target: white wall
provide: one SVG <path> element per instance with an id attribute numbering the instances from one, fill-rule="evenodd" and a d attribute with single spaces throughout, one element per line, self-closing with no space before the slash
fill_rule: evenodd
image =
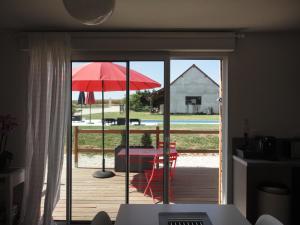
<path id="1" fill-rule="evenodd" d="M 9 137 L 8 142 L 8 149 L 12 151 L 14 155 L 13 165 L 23 165 L 24 161 L 23 159 L 24 154 L 25 142 L 25 125 L 26 121 L 25 117 L 26 101 L 26 79 L 27 73 L 26 58 L 23 52 L 19 51 L 16 39 L 13 34 L 4 33 L 0 33 L 0 97 L 0 114 L 10 114 L 13 116 L 17 117 L 17 121 L 19 124 L 14 133 Z"/>
<path id="2" fill-rule="evenodd" d="M 242 136 L 243 119 L 248 118 L 251 133 L 269 135 L 273 135 L 279 137 L 285 137 L 300 136 L 300 105 L 299 95 L 300 73 L 299 69 L 300 61 L 300 34 L 295 34 L 258 33 L 254 34 L 246 34 L 246 38 L 237 40 L 237 44 L 235 52 L 229 54 L 228 96 L 229 112 L 228 136 L 230 141 L 232 137 Z M 0 34 L 0 61 L 1 65 L 0 88 L 1 98 L 0 109 L 0 113 L 10 113 L 17 116 L 20 126 L 17 131 L 12 137 L 10 147 L 16 152 L 14 164 L 19 165 L 23 163 L 25 136 L 25 131 L 24 127 L 26 122 L 25 116 L 26 102 L 26 76 L 28 68 L 26 54 L 17 50 L 17 41 L 12 37 L 5 34 Z M 229 141 L 229 149 L 231 148 Z"/>
<path id="3" fill-rule="evenodd" d="M 229 142 L 233 137 L 242 136 L 243 132 L 243 122 L 245 118 L 249 120 L 250 135 L 260 134 L 263 135 L 272 135 L 278 137 L 287 137 L 300 136 L 300 96 L 299 92 L 300 88 L 300 34 L 268 33 L 262 34 L 246 34 L 246 38 L 237 41 L 236 51 L 230 55 L 229 60 L 228 95 L 228 108 L 229 112 L 228 116 Z M 232 147 L 229 143 L 229 151 Z M 232 190 L 230 186 L 228 190 Z"/>
<path id="4" fill-rule="evenodd" d="M 250 132 L 259 134 L 270 135 L 281 137 L 291 137 L 295 135 L 300 135 L 300 101 L 299 97 L 300 79 L 300 34 L 289 35 L 273 33 L 275 34 L 247 34 L 245 39 L 238 40 L 236 51 L 230 55 L 229 64 L 229 124 L 230 136 L 238 136 L 242 134 L 242 123 L 244 118 L 249 119 Z"/>
<path id="5" fill-rule="evenodd" d="M 198 112 L 206 113 L 209 112 L 209 108 L 213 107 L 213 113 L 218 114 L 219 112 L 219 102 L 216 100 L 219 96 L 219 87 L 198 70 L 196 67 L 192 67 L 182 76 L 177 79 L 170 87 L 170 113 L 194 113 L 191 104 L 188 109 L 185 100 L 186 96 L 201 96 L 202 100 L 200 105 L 198 107 Z"/>

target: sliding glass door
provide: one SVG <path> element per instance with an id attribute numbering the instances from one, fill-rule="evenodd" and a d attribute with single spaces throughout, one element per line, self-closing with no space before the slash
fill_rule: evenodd
<path id="1" fill-rule="evenodd" d="M 129 104 L 130 111 L 129 116 L 130 125 L 129 128 L 129 147 L 130 151 L 129 158 L 129 203 L 140 204 L 163 203 L 163 157 L 163 149 L 164 137 L 163 133 L 164 127 L 164 103 L 165 99 L 164 86 L 164 61 L 129 61 L 131 80 L 137 70 L 144 75 L 146 79 L 141 84 L 140 90 L 130 91 Z M 129 89 L 135 89 L 131 84 Z"/>
<path id="2" fill-rule="evenodd" d="M 71 183 L 68 196 L 70 207 L 70 220 L 75 221 L 89 221 L 101 210 L 106 211 L 115 220 L 120 204 L 125 203 L 144 203 L 163 202 L 164 198 L 168 193 L 164 187 L 164 158 L 168 157 L 166 153 L 168 148 L 163 146 L 164 140 L 165 97 L 164 82 L 164 61 L 90 61 L 88 62 L 72 62 L 72 155 L 68 161 L 71 174 Z"/>
<path id="3" fill-rule="evenodd" d="M 63 172 L 66 176 L 66 186 L 61 188 L 61 198 L 54 213 L 54 219 L 63 220 L 65 214 L 68 221 L 90 221 L 100 211 L 106 211 L 113 220 L 115 220 L 120 204 L 203 203 L 218 203 L 218 164 L 218 128 L 219 124 L 217 112 L 213 109 L 218 108 L 215 97 L 210 98 L 211 105 L 203 106 L 206 101 L 205 93 L 214 92 L 206 85 L 198 85 L 200 77 L 206 79 L 217 87 L 219 83 L 211 78 L 203 63 L 192 60 L 172 60 L 159 57 L 149 60 L 134 60 L 130 61 L 123 55 L 120 60 L 104 60 L 72 61 L 72 124 L 68 151 L 65 156 L 67 162 Z M 216 70 L 221 61 L 216 61 L 214 65 Z M 204 94 L 199 93 L 205 89 Z M 211 65 L 213 60 L 208 60 Z M 197 74 L 200 70 L 201 75 Z"/>
<path id="4" fill-rule="evenodd" d="M 71 191 L 72 206 L 71 217 L 73 221 L 89 221 L 100 211 L 106 211 L 113 220 L 115 218 L 120 204 L 126 203 L 126 145 L 127 133 L 126 135 L 127 108 L 126 93 L 128 72 L 127 67 L 128 62 L 113 61 L 115 62 L 103 61 L 91 61 L 82 63 L 76 62 L 72 62 L 73 72 L 73 79 L 72 83 L 73 97 L 73 104 L 77 105 L 76 112 L 73 116 L 79 116 L 81 120 L 72 122 L 73 126 L 74 148 L 73 153 L 74 157 L 72 169 L 72 193 Z M 85 95 L 85 100 L 81 107 L 80 91 L 81 95 Z"/>
<path id="5" fill-rule="evenodd" d="M 171 137 L 170 142 L 176 144 L 177 151 L 180 152 L 177 163 L 176 170 L 176 178 L 174 180 L 175 203 L 210 203 L 217 204 L 219 192 L 219 170 L 220 162 L 219 149 L 220 117 L 219 102 L 221 82 L 221 61 L 214 59 L 195 59 L 191 60 L 177 59 L 171 61 L 170 108 L 170 117 L 171 121 L 170 134 Z"/>

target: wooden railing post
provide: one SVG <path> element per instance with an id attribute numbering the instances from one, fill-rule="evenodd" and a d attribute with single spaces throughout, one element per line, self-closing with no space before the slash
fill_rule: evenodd
<path id="1" fill-rule="evenodd" d="M 78 167 L 78 126 L 75 126 L 74 137 L 74 155 L 75 167 Z"/>
<path id="2" fill-rule="evenodd" d="M 160 138 L 159 126 L 156 126 L 156 148 L 160 147 L 159 146 L 159 140 L 160 142 L 159 138 Z"/>

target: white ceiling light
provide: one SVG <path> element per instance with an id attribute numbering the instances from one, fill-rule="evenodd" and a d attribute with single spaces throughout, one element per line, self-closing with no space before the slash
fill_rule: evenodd
<path id="1" fill-rule="evenodd" d="M 88 25 L 97 25 L 104 22 L 107 19 L 112 15 L 114 8 L 115 4 L 115 0 L 63 0 L 64 5 L 69 14 L 73 17 L 78 20 L 82 23 Z"/>

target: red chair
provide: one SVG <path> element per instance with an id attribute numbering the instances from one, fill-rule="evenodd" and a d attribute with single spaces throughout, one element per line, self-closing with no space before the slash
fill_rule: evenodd
<path id="1" fill-rule="evenodd" d="M 144 191 L 144 195 L 147 195 L 149 192 L 154 201 L 157 199 L 157 200 L 161 200 L 162 198 L 163 177 L 163 168 L 157 168 L 157 165 L 161 165 L 163 163 L 163 159 L 162 155 L 156 155 L 153 160 L 152 163 L 152 170 L 145 170 L 144 172 L 147 183 L 147 185 Z M 169 156 L 169 162 L 170 174 L 169 179 L 170 177 L 169 184 L 169 191 L 171 199 L 173 197 L 172 186 L 171 182 L 172 182 L 175 173 L 176 163 L 178 155 L 177 153 L 171 153 Z"/>
<path id="2" fill-rule="evenodd" d="M 175 148 L 176 148 L 176 142 L 171 142 L 169 143 L 170 149 Z M 158 146 L 157 150 L 158 149 L 164 148 L 164 142 L 160 142 L 159 141 Z M 174 171 L 172 170 L 170 170 L 170 175 L 172 180 L 174 176 Z M 175 161 L 174 168 L 176 167 L 176 159 Z M 177 155 L 178 157 L 178 154 Z M 170 156 L 171 158 L 171 155 Z"/>
<path id="3" fill-rule="evenodd" d="M 176 148 L 176 142 L 170 142 L 169 144 L 171 145 L 168 147 L 172 148 Z M 164 142 L 159 142 L 157 148 L 160 149 L 158 148 L 163 148 L 164 146 Z"/>

